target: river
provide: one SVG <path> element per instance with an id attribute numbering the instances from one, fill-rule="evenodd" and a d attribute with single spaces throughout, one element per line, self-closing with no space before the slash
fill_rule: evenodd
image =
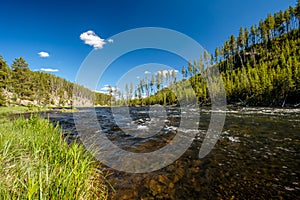
<path id="1" fill-rule="evenodd" d="M 110 173 L 108 180 L 115 189 L 115 194 L 110 196 L 115 199 L 251 199 L 298 199 L 300 192 L 300 165 L 300 109 L 266 108 L 242 108 L 232 107 L 227 109 L 225 125 L 218 141 L 212 150 L 206 157 L 199 159 L 198 154 L 210 121 L 211 112 L 209 108 L 201 108 L 199 130 L 186 130 L 197 133 L 190 146 L 179 159 L 161 169 L 147 173 L 127 173 L 116 170 L 104 165 L 102 170 Z M 132 107 L 126 119 L 117 119 L 110 108 L 95 108 L 97 119 L 102 129 L 95 132 L 99 134 L 105 134 L 107 138 L 122 149 L 127 151 L 139 153 L 152 152 L 169 144 L 176 135 L 176 130 L 180 123 L 180 107 L 167 107 L 163 113 L 165 120 L 150 119 L 148 107 Z M 79 138 L 76 130 L 72 113 L 50 112 L 49 120 L 59 122 L 66 134 L 68 143 Z M 160 127 L 157 134 L 141 138 L 132 136 L 139 133 L 150 133 L 154 127 Z M 85 110 L 81 108 L 76 116 L 84 116 Z M 91 127 L 85 126 L 86 131 L 96 131 Z M 116 154 L 119 152 L 111 152 Z"/>

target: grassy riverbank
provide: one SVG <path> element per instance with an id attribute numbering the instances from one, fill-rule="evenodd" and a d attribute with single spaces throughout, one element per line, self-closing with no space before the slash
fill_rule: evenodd
<path id="1" fill-rule="evenodd" d="M 11 114 L 27 113 L 30 112 L 37 112 L 46 111 L 50 109 L 47 107 L 38 107 L 34 106 L 30 107 L 24 106 L 14 106 L 4 107 L 0 106 L 0 117 L 7 116 Z"/>
<path id="2" fill-rule="evenodd" d="M 25 119 L 21 117 L 12 121 L 6 121 L 0 124 L 0 199 L 107 199 L 107 187 L 105 184 L 105 178 L 103 174 L 99 169 L 99 165 L 94 159 L 92 155 L 84 150 L 83 146 L 75 143 L 69 145 L 62 139 L 62 132 L 59 126 L 54 126 L 47 120 L 34 116 L 28 119 Z"/>
<path id="3" fill-rule="evenodd" d="M 75 108 L 69 107 L 54 106 L 50 107 L 44 106 L 45 107 L 33 106 L 12 106 L 4 107 L 0 106 L 0 117 L 7 116 L 13 114 L 30 113 L 47 111 L 52 110 L 58 110 L 62 112 L 75 112 L 79 111 Z"/>

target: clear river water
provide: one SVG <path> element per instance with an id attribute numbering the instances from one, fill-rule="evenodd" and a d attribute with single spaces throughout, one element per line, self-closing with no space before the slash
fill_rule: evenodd
<path id="1" fill-rule="evenodd" d="M 300 108 L 285 109 L 281 108 L 243 108 L 231 107 L 227 108 L 225 125 L 218 141 L 210 153 L 206 157 L 199 159 L 198 154 L 209 124 L 211 113 L 209 108 L 200 108 L 199 130 L 186 130 L 187 133 L 192 132 L 197 132 L 190 146 L 179 159 L 161 169 L 147 173 L 128 173 L 119 171 L 103 165 L 101 169 L 110 174 L 107 178 L 115 190 L 111 195 L 111 199 L 219 199 L 300 199 Z M 180 121 L 181 112 L 179 107 L 166 107 L 162 114 L 167 119 L 163 120 L 151 119 L 149 107 L 132 107 L 126 119 L 117 119 L 110 108 L 95 108 L 96 114 L 101 130 L 96 131 L 97 134 L 105 134 L 108 139 L 126 151 L 141 153 L 154 151 L 169 144 L 176 134 Z M 65 132 L 67 141 L 79 140 L 72 113 L 49 112 L 50 121 L 59 122 Z M 160 127 L 157 133 L 148 137 L 135 137 L 135 134 L 151 132 L 153 127 Z M 95 133 L 94 129 L 87 124 L 84 128 L 87 132 L 91 131 Z M 80 109 L 76 117 L 85 115 L 85 109 Z"/>

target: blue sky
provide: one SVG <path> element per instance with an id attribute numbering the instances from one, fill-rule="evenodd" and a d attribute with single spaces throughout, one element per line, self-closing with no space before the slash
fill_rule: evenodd
<path id="1" fill-rule="evenodd" d="M 238 35 L 239 26 L 248 27 L 254 24 L 258 24 L 259 20 L 266 17 L 268 13 L 272 13 L 296 4 L 296 0 L 254 0 L 250 1 L 242 0 L 216 0 L 212 1 L 202 0 L 191 0 L 187 1 L 179 0 L 132 0 L 66 1 L 42 1 L 2 0 L 0 4 L 1 9 L 0 16 L 0 53 L 9 64 L 17 57 L 23 56 L 32 70 L 49 69 L 56 69 L 53 73 L 74 82 L 78 70 L 85 57 L 94 49 L 79 38 L 81 34 L 91 30 L 107 43 L 104 47 L 114 44 L 107 41 L 111 36 L 130 29 L 142 27 L 160 27 L 172 29 L 185 34 L 197 41 L 209 51 L 213 52 L 216 46 L 220 46 L 232 34 Z M 158 63 L 164 61 L 179 71 L 184 62 L 173 58 L 170 54 L 146 50 L 142 52 L 134 52 L 116 61 L 99 84 L 99 89 L 106 84 L 114 85 L 116 80 L 132 67 L 145 63 Z M 40 58 L 39 52 L 47 52 L 49 57 Z"/>

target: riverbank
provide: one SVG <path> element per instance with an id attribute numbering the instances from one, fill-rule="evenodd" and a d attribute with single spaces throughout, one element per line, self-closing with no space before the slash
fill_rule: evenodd
<path id="1" fill-rule="evenodd" d="M 33 113 L 49 111 L 70 112 L 75 112 L 79 111 L 75 108 L 71 107 L 49 107 L 43 106 L 45 107 L 31 106 L 10 106 L 8 107 L 0 107 L 0 117 L 6 117 L 10 115 L 16 114 Z"/>
<path id="2" fill-rule="evenodd" d="M 105 175 L 99 169 L 99 164 L 90 153 L 86 151 L 82 145 L 76 143 L 68 144 L 63 140 L 63 132 L 59 126 L 55 126 L 46 120 L 33 115 L 28 120 L 21 117 L 10 121 L 8 120 L 1 123 L 0 128 L 0 199 L 95 199 L 108 199 L 107 195 L 108 187 L 105 183 Z M 1 114 L 13 113 L 10 108 L 5 109 L 1 108 Z M 23 108 L 17 108 L 13 112 L 28 112 Z"/>
<path id="3" fill-rule="evenodd" d="M 49 110 L 49 108 L 47 107 L 38 107 L 32 106 L 34 107 L 20 106 L 10 106 L 8 107 L 0 107 L 0 116 L 7 116 L 11 114 L 17 114 L 33 112 L 40 112 Z"/>

